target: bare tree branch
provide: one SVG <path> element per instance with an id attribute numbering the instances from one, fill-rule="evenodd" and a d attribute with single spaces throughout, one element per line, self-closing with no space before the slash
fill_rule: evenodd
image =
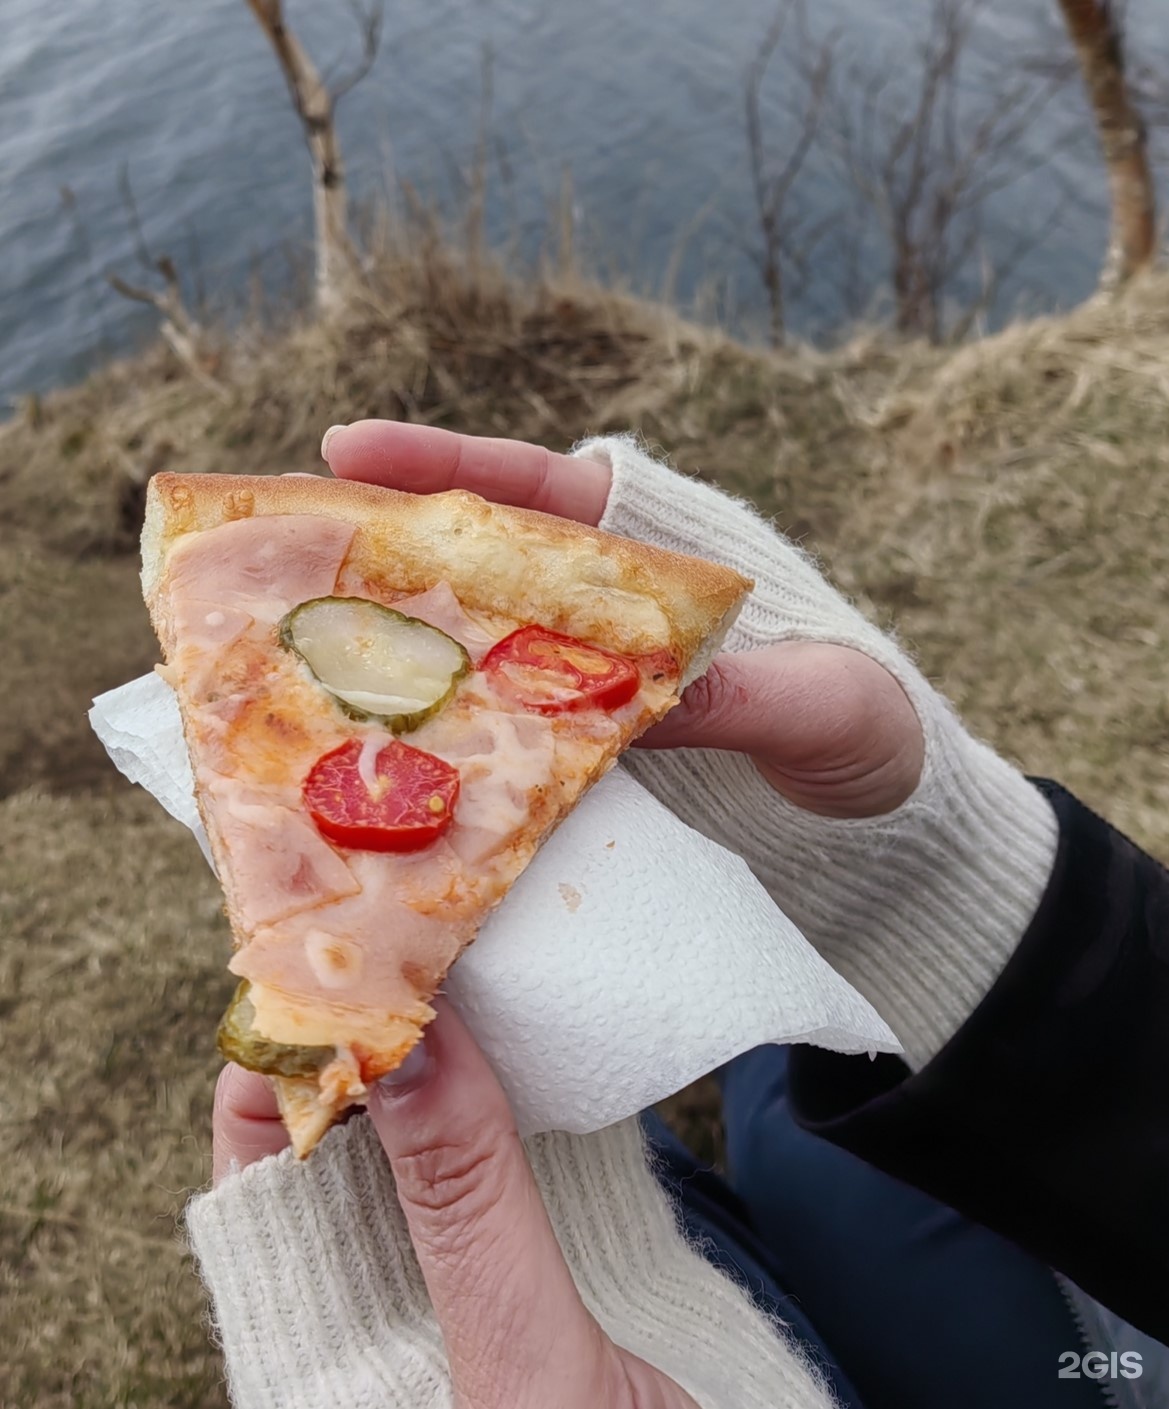
<path id="1" fill-rule="evenodd" d="M 1049 147 L 1040 154 L 1029 141 L 1037 120 L 1067 79 L 1064 70 L 1022 77 L 996 52 L 980 61 L 977 26 L 987 0 L 933 0 L 928 26 L 908 65 L 888 63 L 874 75 L 869 64 L 851 70 L 852 89 L 834 109 L 829 139 L 847 178 L 876 217 L 888 244 L 896 323 L 899 330 L 940 340 L 946 332 L 946 303 L 954 283 L 983 247 L 982 220 L 987 201 L 1051 159 Z M 954 326 L 967 329 L 980 312 L 989 285 L 984 279 L 982 297 Z M 904 76 L 904 85 L 894 88 L 889 72 Z"/>
<path id="2" fill-rule="evenodd" d="M 99 282 L 97 265 L 85 221 L 82 215 L 76 194 L 69 185 L 62 184 L 59 188 L 61 207 L 71 226 L 73 241 L 84 264 L 87 276 L 85 283 L 86 293 L 91 305 L 99 346 L 106 357 L 112 356 L 113 352 L 107 338 L 100 300 L 97 293 Z"/>
<path id="3" fill-rule="evenodd" d="M 494 95 L 494 55 L 490 43 L 485 42 L 481 47 L 480 62 L 481 77 L 480 90 L 480 104 L 470 176 L 466 221 L 466 239 L 468 255 L 473 264 L 482 258 L 488 179 L 488 165 Z"/>
<path id="4" fill-rule="evenodd" d="M 372 0 L 368 7 L 355 0 L 349 4 L 361 37 L 362 57 L 346 77 L 330 88 L 285 20 L 282 0 L 245 0 L 274 51 L 302 129 L 312 164 L 315 249 L 315 290 L 318 310 L 324 314 L 336 313 L 344 304 L 348 286 L 359 262 L 349 231 L 347 189 L 344 168 L 335 125 L 335 113 L 338 102 L 368 75 L 376 59 L 382 36 L 383 7 L 379 0 Z"/>
<path id="5" fill-rule="evenodd" d="M 138 261 L 144 269 L 153 270 L 155 266 L 155 261 L 149 250 L 144 234 L 126 163 L 122 162 L 119 166 L 118 175 L 118 186 L 120 198 L 127 216 L 127 223 Z"/>
<path id="6" fill-rule="evenodd" d="M 802 265 L 793 221 L 788 218 L 788 201 L 817 139 L 828 97 L 838 35 L 834 32 L 816 49 L 810 64 L 803 61 L 809 46 L 803 0 L 783 0 L 762 40 L 758 52 L 747 70 L 744 87 L 745 121 L 752 190 L 761 243 L 748 251 L 760 274 L 768 299 L 770 343 L 775 347 L 782 346 L 786 322 L 784 260 Z M 797 74 L 804 91 L 792 115 L 798 124 L 796 139 L 777 166 L 772 161 L 765 132 L 762 105 L 763 86 L 790 19 L 794 18 L 798 28 L 797 45 L 803 66 Z"/>
<path id="7" fill-rule="evenodd" d="M 983 269 L 982 289 L 978 298 L 970 303 L 949 332 L 950 339 L 956 342 L 965 339 L 978 321 L 992 308 L 1004 286 L 1024 259 L 1043 244 L 1050 233 L 1057 228 L 1072 202 L 1072 193 L 1065 189 L 1040 225 L 1021 233 L 1004 254 L 1000 253 L 994 261 L 985 261 Z"/>
<path id="8" fill-rule="evenodd" d="M 202 329 L 189 315 L 182 301 L 177 274 L 172 263 L 164 257 L 157 262 L 160 272 L 165 271 L 165 288 L 161 290 L 131 284 L 114 273 L 106 274 L 107 282 L 121 297 L 152 306 L 161 316 L 160 333 L 192 376 L 217 396 L 225 399 L 228 393 L 208 368 L 209 357 L 204 342 Z"/>
<path id="9" fill-rule="evenodd" d="M 333 108 L 369 74 L 376 60 L 381 44 L 384 16 L 384 6 L 379 0 L 375 0 L 366 8 L 357 0 L 349 0 L 349 8 L 361 39 L 361 57 L 353 69 L 342 80 L 330 86 L 330 94 Z"/>
<path id="10" fill-rule="evenodd" d="M 155 257 L 149 249 L 141 223 L 127 168 L 124 163 L 119 172 L 119 188 L 137 258 L 148 274 L 161 277 L 163 289 L 131 284 L 115 273 L 106 273 L 107 282 L 121 297 L 152 306 L 161 316 L 160 332 L 189 372 L 206 387 L 222 397 L 227 393 L 210 369 L 218 360 L 211 348 L 205 330 L 186 307 L 176 264 L 167 254 Z"/>

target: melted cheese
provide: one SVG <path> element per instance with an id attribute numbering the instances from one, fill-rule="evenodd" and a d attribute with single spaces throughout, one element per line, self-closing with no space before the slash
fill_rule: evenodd
<path id="1" fill-rule="evenodd" d="M 377 775 L 376 764 L 379 753 L 392 741 L 393 736 L 383 731 L 375 730 L 365 734 L 357 761 L 357 771 L 370 797 L 376 799 L 384 792 L 387 782 Z"/>
<path id="2" fill-rule="evenodd" d="M 556 743 L 550 720 L 534 715 L 518 716 L 487 708 L 476 710 L 460 729 L 449 728 L 442 731 L 451 735 L 418 742 L 459 769 L 460 791 L 455 824 L 448 839 L 463 861 L 476 866 L 508 844 L 530 821 L 542 794 L 553 788 L 556 775 Z"/>
<path id="3" fill-rule="evenodd" d="M 359 1049 L 383 1071 L 406 1051 L 432 1013 L 426 1001 L 490 908 L 500 900 L 567 803 L 609 766 L 625 730 L 648 716 L 650 688 L 611 717 L 590 712 L 552 719 L 511 707 L 480 673 L 465 678 L 451 702 L 409 736 L 409 743 L 457 767 L 461 790 L 450 831 L 426 851 L 404 855 L 338 850 L 323 838 L 302 809 L 301 783 L 319 757 L 354 737 L 363 740 L 357 769 L 370 792 L 377 790 L 376 756 L 392 736 L 380 727 L 355 724 L 274 636 L 274 623 L 299 602 L 348 590 L 344 561 L 355 530 L 332 520 L 291 516 L 236 521 L 176 545 L 167 584 L 175 641 L 171 659 L 184 701 L 203 805 L 240 945 L 229 967 L 252 984 L 256 1030 L 273 1041 L 336 1046 L 339 1059 L 328 1068 L 331 1098 L 358 1090 L 353 1051 Z M 391 604 L 458 639 L 475 661 L 520 623 L 484 622 L 464 612 L 447 583 Z"/>

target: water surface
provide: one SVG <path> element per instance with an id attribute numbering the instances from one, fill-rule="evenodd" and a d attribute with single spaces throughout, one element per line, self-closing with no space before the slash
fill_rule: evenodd
<path id="1" fill-rule="evenodd" d="M 310 230 L 306 154 L 275 63 L 242 0 L 0 0 L 5 40 L 0 55 L 0 407 L 19 394 L 77 378 L 98 359 L 148 334 L 154 314 L 117 298 L 104 285 L 105 270 L 140 278 L 119 173 L 127 173 L 149 246 L 178 260 L 186 282 L 241 301 L 255 270 L 270 290 L 285 291 L 303 266 Z M 404 177 L 453 209 L 479 124 L 484 48 L 492 53 L 493 88 L 490 228 L 495 240 L 513 237 L 529 255 L 545 243 L 566 168 L 571 170 L 580 240 L 596 262 L 652 291 L 669 276 L 682 300 L 717 285 L 720 311 L 748 328 L 758 322 L 760 291 L 745 245 L 754 237 L 742 112 L 743 73 L 774 10 L 773 0 L 586 0 L 388 0 L 383 47 L 372 75 L 341 108 L 340 128 L 356 197 L 374 201 Z M 1103 241 L 1102 176 L 1089 142 L 1057 164 L 1084 196 L 1018 273 L 1001 306 L 1025 291 L 1039 304 L 1068 303 L 1091 288 Z M 841 25 L 854 52 L 895 69 L 921 25 L 928 0 L 816 0 L 816 26 Z M 311 51 L 339 71 L 354 51 L 353 23 L 340 0 L 293 1 L 288 13 Z M 840 256 L 822 245 L 805 286 L 795 291 L 791 321 L 801 332 L 823 331 L 843 314 Z M 991 250 L 1043 216 L 1054 166 L 998 199 L 986 229 Z M 800 208 L 826 212 L 840 196 L 837 176 L 821 162 L 802 187 Z M 865 286 L 878 284 L 884 265 L 870 229 L 861 254 Z M 1008 57 L 1017 20 L 1007 15 L 990 34 Z M 768 91 L 773 130 L 784 132 L 779 84 Z M 1054 117 L 1029 138 L 1041 146 Z"/>

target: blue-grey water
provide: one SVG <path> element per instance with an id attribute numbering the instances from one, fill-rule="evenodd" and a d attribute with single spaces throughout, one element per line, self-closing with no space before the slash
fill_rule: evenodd
<path id="1" fill-rule="evenodd" d="M 755 236 L 743 126 L 743 74 L 776 7 L 771 0 L 387 0 L 383 44 L 375 69 L 340 109 L 340 129 L 355 197 L 369 202 L 398 191 L 403 178 L 452 211 L 479 125 L 485 48 L 490 50 L 492 76 L 490 233 L 532 255 L 545 243 L 565 170 L 571 171 L 577 238 L 595 263 L 650 292 L 669 279 L 678 297 L 717 296 L 717 313 L 749 328 L 760 322 L 760 288 L 745 246 Z M 90 365 L 148 334 L 154 314 L 117 298 L 104 284 L 107 270 L 139 278 L 123 190 L 128 179 L 148 244 L 176 258 L 192 298 L 201 287 L 224 304 L 241 303 L 257 279 L 279 296 L 303 266 L 310 230 L 306 154 L 275 63 L 242 0 L 0 0 L 0 411 L 19 394 L 78 378 Z M 1103 179 L 1089 136 L 994 199 L 986 224 L 983 249 L 992 255 L 1047 218 L 1056 175 L 1079 193 L 1037 250 L 1023 260 L 997 304 L 1066 305 L 1091 288 L 1104 240 Z M 875 222 L 863 220 L 847 280 L 840 245 L 822 240 L 792 295 L 791 322 L 800 331 L 820 333 L 857 307 L 846 282 L 867 294 L 881 283 L 882 248 Z M 837 24 L 857 63 L 896 74 L 908 70 L 907 48 L 920 33 L 929 0 L 813 0 L 816 32 Z M 322 65 L 340 73 L 354 53 L 354 27 L 342 0 L 289 0 L 289 18 Z M 985 34 L 986 52 L 1006 62 L 1032 41 L 1028 8 L 1055 10 L 1052 0 L 1009 5 Z M 822 218 L 840 197 L 840 177 L 827 157 L 817 157 L 798 192 L 794 212 Z M 1080 109 L 1071 90 L 1026 138 L 1036 152 Z M 781 145 L 792 133 L 782 105 L 792 90 L 777 77 L 768 90 L 769 122 Z M 1133 26 L 1153 32 L 1160 0 L 1133 0 Z M 979 277 L 972 255 L 966 285 Z"/>

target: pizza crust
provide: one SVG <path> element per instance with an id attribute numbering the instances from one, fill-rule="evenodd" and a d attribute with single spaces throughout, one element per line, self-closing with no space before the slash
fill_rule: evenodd
<path id="1" fill-rule="evenodd" d="M 445 579 L 466 608 L 535 623 L 633 655 L 667 648 L 681 664 L 684 685 L 705 671 L 752 584 L 732 569 L 613 535 L 563 518 L 492 503 L 463 490 L 419 496 L 357 482 L 305 476 L 254 476 L 162 473 L 150 480 L 142 542 L 144 595 L 160 638 L 168 640 L 160 601 L 169 550 L 181 536 L 254 515 L 312 514 L 341 520 L 358 528 L 347 563 L 384 589 L 412 594 Z"/>
<path id="2" fill-rule="evenodd" d="M 338 1118 L 338 1109 L 323 1100 L 316 1081 L 302 1078 L 289 1078 L 276 1076 L 271 1079 L 281 1117 L 289 1135 L 293 1150 L 298 1158 L 303 1159 L 314 1149 L 325 1133 Z"/>

